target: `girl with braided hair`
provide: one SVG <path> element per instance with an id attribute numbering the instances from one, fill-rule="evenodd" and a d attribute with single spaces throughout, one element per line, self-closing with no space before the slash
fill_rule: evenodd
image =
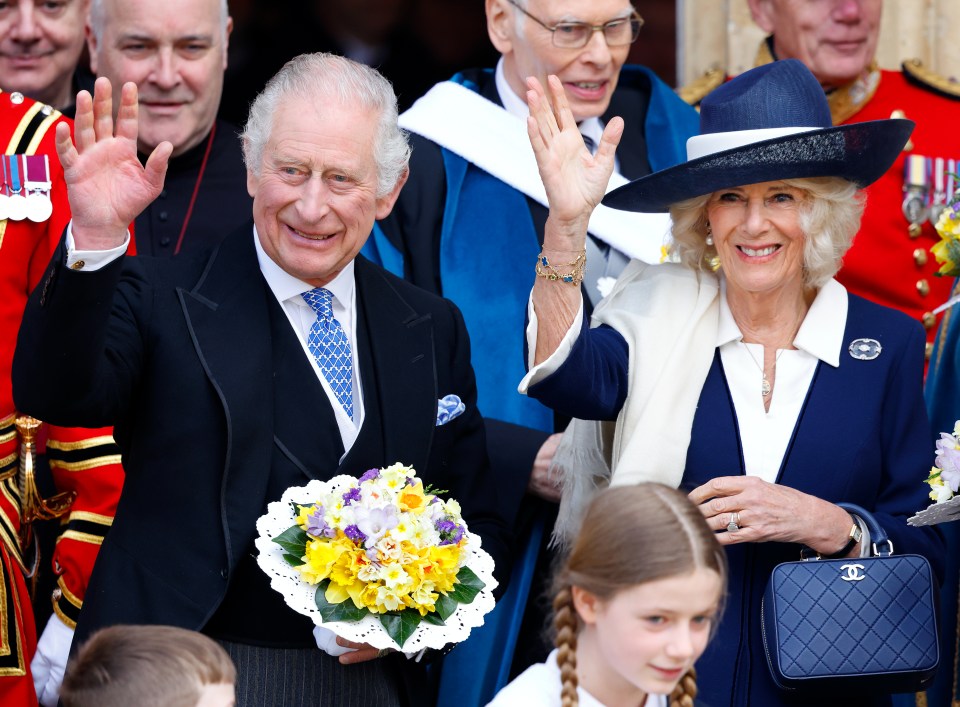
<path id="1" fill-rule="evenodd" d="M 488 707 L 693 707 L 697 690 L 693 664 L 704 650 L 718 620 L 727 580 L 726 556 L 700 511 L 679 491 L 660 484 L 646 483 L 606 489 L 592 499 L 569 554 L 565 557 L 554 580 L 554 650 L 544 663 L 531 666 L 500 692 Z"/>

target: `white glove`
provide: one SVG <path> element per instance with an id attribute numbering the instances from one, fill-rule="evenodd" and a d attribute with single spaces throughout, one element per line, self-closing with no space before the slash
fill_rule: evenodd
<path id="1" fill-rule="evenodd" d="M 314 637 L 319 648 L 329 655 L 335 657 L 351 652 L 355 651 L 356 649 L 341 646 L 336 643 L 337 635 L 332 631 L 321 626 L 315 626 L 313 630 Z"/>
<path id="2" fill-rule="evenodd" d="M 50 618 L 38 642 L 37 651 L 31 663 L 31 668 L 34 684 L 40 704 L 44 707 L 56 707 L 59 697 L 59 693 L 74 633 L 55 613 Z"/>

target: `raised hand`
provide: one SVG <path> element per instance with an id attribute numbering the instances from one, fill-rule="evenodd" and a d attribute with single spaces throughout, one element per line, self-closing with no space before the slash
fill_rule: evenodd
<path id="1" fill-rule="evenodd" d="M 154 149 L 143 167 L 137 158 L 138 102 L 136 85 L 130 82 L 123 85 L 115 125 L 113 114 L 112 86 L 109 80 L 102 77 L 96 80 L 93 98 L 86 90 L 77 94 L 74 137 L 72 141 L 68 125 L 57 125 L 56 141 L 57 151 L 63 168 L 73 220 L 72 231 L 77 249 L 103 250 L 119 246 L 124 242 L 127 227 L 141 211 L 157 197 L 162 189 L 168 160 L 173 148 L 169 142 L 163 142 Z"/>
<path id="2" fill-rule="evenodd" d="M 605 128 L 597 152 L 593 156 L 586 148 L 569 106 L 562 84 L 555 75 L 548 76 L 548 95 L 538 80 L 532 77 L 527 79 L 527 99 L 530 115 L 527 122 L 528 132 L 548 199 L 551 221 L 572 237 L 577 234 L 585 237 L 587 224 L 591 213 L 603 197 L 613 170 L 615 151 L 623 131 L 623 120 L 618 117 L 611 119 Z"/>

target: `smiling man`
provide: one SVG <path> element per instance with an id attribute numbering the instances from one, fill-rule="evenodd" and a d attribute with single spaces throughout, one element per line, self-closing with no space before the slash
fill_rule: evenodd
<path id="1" fill-rule="evenodd" d="M 91 69 L 98 75 L 109 78 L 117 92 L 125 81 L 137 83 L 140 95 L 138 150 L 143 159 L 164 140 L 174 145 L 164 190 L 135 220 L 137 253 L 168 257 L 183 252 L 208 249 L 217 244 L 219 235 L 243 224 L 251 202 L 246 192 L 241 150 L 235 136 L 238 131 L 235 126 L 216 120 L 227 62 L 228 39 L 233 25 L 224 0 L 92 0 L 88 30 Z"/>
<path id="2" fill-rule="evenodd" d="M 619 174 L 630 180 L 684 160 L 686 139 L 698 131 L 698 115 L 646 67 L 625 65 L 631 44 L 641 36 L 642 19 L 629 0 L 486 0 L 487 31 L 501 58 L 494 69 L 467 70 L 437 85 L 401 117 L 401 125 L 413 133 L 410 178 L 391 216 L 379 224 L 365 252 L 414 283 L 452 299 L 462 309 L 471 337 L 481 405 L 487 424 L 490 455 L 501 497 L 518 520 L 518 537 L 539 533 L 540 520 L 529 530 L 530 518 L 553 514 L 559 491 L 547 472 L 561 429 L 550 410 L 515 390 L 524 370 L 520 336 L 531 279 L 528 266 L 536 259 L 547 214 L 527 134 L 526 77 L 559 76 L 582 133 L 598 145 L 607 121 L 619 114 L 627 125 L 616 154 Z M 589 307 L 601 298 L 600 282 L 617 276 L 630 257 L 658 260 L 664 227 L 643 234 L 635 224 L 617 223 L 591 229 L 586 256 L 585 292 Z M 448 682 L 458 697 L 484 704 L 504 681 L 496 679 L 497 666 L 481 678 L 480 659 L 493 654 L 509 660 L 513 648 L 498 638 L 492 620 L 445 660 L 445 668 L 463 660 L 464 674 Z M 518 509 L 527 489 L 546 500 L 526 498 L 530 508 Z M 535 663 L 547 654 L 536 639 Z M 492 647 L 478 645 L 481 633 L 490 637 Z"/>
<path id="3" fill-rule="evenodd" d="M 29 305 L 14 365 L 14 395 L 19 407 L 53 420 L 114 420 L 127 474 L 115 522 L 102 548 L 78 624 L 76 644 L 98 628 L 116 624 L 167 624 L 200 631 L 220 641 L 237 665 L 238 707 L 392 707 L 433 704 L 424 664 L 345 640 L 339 646 L 357 649 L 335 659 L 318 649 L 311 620 L 289 608 L 256 562 L 257 518 L 288 488 L 403 461 L 414 467 L 424 482 L 460 501 L 466 522 L 495 560 L 501 582 L 509 570 L 508 533 L 490 477 L 464 322 L 454 304 L 431 295 L 357 256 L 377 219 L 387 216 L 406 178 L 410 146 L 397 126 L 396 99 L 389 83 L 373 69 L 333 55 L 314 53 L 290 61 L 254 101 L 242 138 L 253 205 L 246 226 L 226 236 L 214 252 L 163 259 L 125 256 L 126 224 L 161 191 L 170 142 L 161 142 L 141 168 L 136 155 L 136 87 L 124 84 L 113 134 L 111 83 L 100 77 L 94 97 L 79 95 L 75 146 L 63 129 L 56 134 L 74 220 Z M 451 394 L 464 403 L 460 414 L 438 420 L 438 402 Z M 64 362 L 55 376 L 37 375 L 35 365 L 49 354 Z"/>
<path id="4" fill-rule="evenodd" d="M 73 98 L 77 89 L 74 77 L 84 45 L 84 25 L 90 0 L 11 0 L 0 4 L 0 88 L 9 92 L 18 92 L 72 115 Z"/>

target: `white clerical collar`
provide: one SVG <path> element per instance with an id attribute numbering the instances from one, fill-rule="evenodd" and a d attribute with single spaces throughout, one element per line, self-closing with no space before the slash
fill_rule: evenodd
<path id="1" fill-rule="evenodd" d="M 831 279 L 819 290 L 804 319 L 793 341 L 795 347 L 834 367 L 838 367 L 846 323 L 848 304 L 847 292 L 843 286 L 835 280 Z M 742 341 L 742 334 L 734 319 L 727 302 L 725 277 L 720 276 L 719 323 L 717 338 L 717 347 L 732 341 Z"/>
<path id="2" fill-rule="evenodd" d="M 497 64 L 495 72 L 495 82 L 498 93 L 504 108 L 509 113 L 526 121 L 529 111 L 526 101 L 515 93 L 505 77 L 504 60 L 502 56 Z M 593 140 L 595 145 L 599 145 L 603 130 L 603 125 L 599 118 L 593 117 L 584 120 L 578 124 L 580 132 Z"/>
<path id="3" fill-rule="evenodd" d="M 264 250 L 261 243 L 255 226 L 253 234 L 256 251 L 260 269 L 269 287 L 279 302 L 283 302 L 294 297 L 298 297 L 303 293 L 315 287 L 297 278 L 283 270 Z M 344 307 L 350 310 L 355 287 L 354 268 L 354 263 L 352 259 L 332 281 L 324 285 L 340 303 Z"/>

